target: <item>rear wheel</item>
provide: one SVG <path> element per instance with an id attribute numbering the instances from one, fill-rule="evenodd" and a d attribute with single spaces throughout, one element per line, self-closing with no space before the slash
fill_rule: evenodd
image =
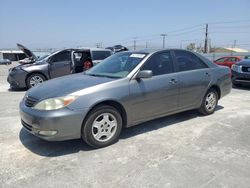
<path id="1" fill-rule="evenodd" d="M 212 89 L 209 90 L 206 94 L 203 99 L 203 101 L 199 109 L 199 112 L 203 114 L 204 115 L 208 115 L 214 113 L 215 110 L 218 103 L 218 94 L 216 90 L 212 88 Z"/>
<path id="2" fill-rule="evenodd" d="M 98 148 L 105 147 L 114 143 L 118 141 L 122 128 L 122 119 L 120 114 L 116 109 L 111 106 L 104 105 L 98 107 L 91 111 L 86 120 L 84 123 L 82 130 L 82 137 L 85 142 L 89 145 L 95 148 Z"/>
<path id="3" fill-rule="evenodd" d="M 36 73 L 34 74 L 32 74 L 27 78 L 26 83 L 27 87 L 30 88 L 38 85 L 44 82 L 46 79 L 42 74 Z"/>

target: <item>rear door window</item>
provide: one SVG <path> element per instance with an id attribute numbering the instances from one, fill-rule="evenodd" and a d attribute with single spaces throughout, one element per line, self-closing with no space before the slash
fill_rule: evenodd
<path id="1" fill-rule="evenodd" d="M 228 57 L 228 61 L 233 62 L 237 62 L 237 58 L 233 57 L 229 58 Z"/>
<path id="2" fill-rule="evenodd" d="M 178 50 L 174 51 L 177 62 L 179 69 L 179 71 L 186 71 L 200 69 L 208 68 L 208 67 L 202 60 L 192 53 L 187 51 L 176 51 Z"/>

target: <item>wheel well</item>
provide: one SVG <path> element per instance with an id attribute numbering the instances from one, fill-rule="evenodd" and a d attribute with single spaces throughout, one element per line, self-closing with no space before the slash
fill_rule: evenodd
<path id="1" fill-rule="evenodd" d="M 27 83 L 27 80 L 30 75 L 35 74 L 40 74 L 44 76 L 46 80 L 48 80 L 47 76 L 44 74 L 40 72 L 32 72 L 28 74 L 27 75 L 25 79 L 25 83 Z"/>
<path id="2" fill-rule="evenodd" d="M 123 106 L 119 103 L 115 101 L 109 100 L 105 101 L 104 101 L 97 104 L 91 108 L 86 116 L 87 118 L 88 116 L 93 109 L 99 106 L 106 105 L 112 106 L 113 107 L 121 114 L 122 120 L 122 125 L 124 128 L 127 124 L 127 114 Z M 85 118 L 83 122 L 85 122 L 86 118 Z"/>
<path id="3" fill-rule="evenodd" d="M 209 88 L 211 89 L 215 89 L 217 91 L 218 95 L 218 99 L 222 98 L 221 97 L 221 91 L 219 87 L 220 86 L 214 85 Z"/>

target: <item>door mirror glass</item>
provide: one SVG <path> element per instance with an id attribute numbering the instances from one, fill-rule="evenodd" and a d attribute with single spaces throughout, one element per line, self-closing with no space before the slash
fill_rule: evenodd
<path id="1" fill-rule="evenodd" d="M 144 70 L 140 71 L 136 76 L 136 79 L 150 78 L 152 77 L 152 71 L 150 70 Z"/>

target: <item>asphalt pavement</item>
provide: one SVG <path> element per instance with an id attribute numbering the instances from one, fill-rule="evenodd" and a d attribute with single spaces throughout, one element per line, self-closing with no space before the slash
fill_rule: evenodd
<path id="1" fill-rule="evenodd" d="M 18 107 L 20 101 L 24 95 L 25 91 L 10 91 L 6 80 L 8 69 L 14 65 L 0 65 L 0 187 L 30 188 L 37 187 L 47 188 L 64 187 L 116 187 L 186 187 L 197 187 L 201 188 L 208 187 L 238 187 L 242 188 L 250 186 L 250 88 L 234 88 L 231 93 L 220 101 L 215 113 L 209 116 L 202 116 L 194 110 L 170 116 L 152 121 L 124 130 L 118 143 L 102 149 L 93 149 L 89 147 L 81 140 L 77 140 L 58 142 L 46 142 L 26 132 L 21 126 Z"/>

